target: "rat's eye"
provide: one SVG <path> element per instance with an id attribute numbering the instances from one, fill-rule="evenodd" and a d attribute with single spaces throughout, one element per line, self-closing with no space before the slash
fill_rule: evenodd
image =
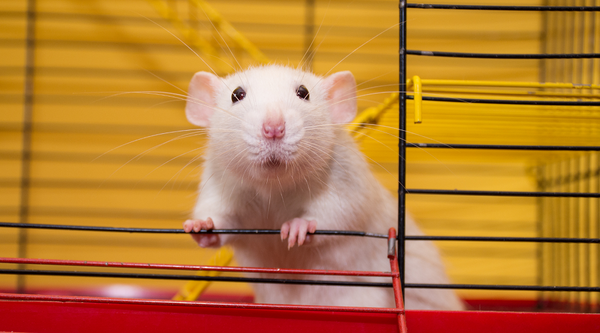
<path id="1" fill-rule="evenodd" d="M 308 90 L 304 85 L 300 85 L 297 89 L 296 91 L 296 95 L 301 99 L 308 101 L 310 97 L 309 91 Z"/>
<path id="2" fill-rule="evenodd" d="M 245 98 L 246 94 L 245 90 L 242 88 L 241 87 L 237 87 L 233 92 L 231 96 L 232 102 L 235 103 Z"/>

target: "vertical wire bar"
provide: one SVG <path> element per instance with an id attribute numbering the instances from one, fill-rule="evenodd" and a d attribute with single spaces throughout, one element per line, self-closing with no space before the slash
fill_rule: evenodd
<path id="1" fill-rule="evenodd" d="M 563 248 L 564 244 L 554 244 L 554 251 L 555 257 L 554 268 L 554 285 L 561 286 L 565 283 L 563 277 L 566 271 L 566 267 L 564 267 L 563 258 Z M 562 224 L 564 207 L 563 202 L 564 198 L 556 198 L 555 202 L 556 206 L 556 217 L 554 221 L 556 224 L 554 227 L 554 237 L 562 237 Z M 558 160 L 555 165 L 555 170 L 556 182 L 553 190 L 559 192 L 562 190 L 562 169 L 560 160 Z M 559 310 L 562 308 L 563 300 L 565 294 L 562 292 L 556 292 L 555 303 L 554 309 Z"/>
<path id="2" fill-rule="evenodd" d="M 564 244 L 554 244 L 555 252 L 554 275 L 555 276 L 554 285 L 564 285 L 564 275 L 566 272 L 563 261 L 563 250 Z M 565 210 L 563 204 L 564 198 L 556 198 L 555 202 L 556 208 L 556 212 L 554 233 L 554 237 L 563 237 L 562 227 L 562 223 L 564 219 L 563 215 Z M 563 176 L 562 178 L 562 164 L 560 160 L 555 163 L 555 176 L 556 181 L 554 191 L 560 192 L 562 189 Z M 563 305 L 563 300 L 565 296 L 564 292 L 556 293 L 554 309 L 562 309 Z"/>
<path id="3" fill-rule="evenodd" d="M 565 47 L 565 53 L 572 53 L 575 48 L 575 12 L 565 12 L 565 16 L 564 37 L 563 42 Z M 566 59 L 565 78 L 565 82 L 575 82 L 575 59 Z M 575 0 L 567 0 L 565 4 L 567 6 L 576 6 Z"/>
<path id="4" fill-rule="evenodd" d="M 536 244 L 536 261 L 537 265 L 536 270 L 537 274 L 536 283 L 539 286 L 544 285 L 544 267 L 545 269 L 544 261 L 546 256 L 544 254 L 544 244 L 540 242 Z M 545 208 L 544 204 L 545 200 L 544 196 L 536 198 L 537 210 L 536 212 L 537 216 L 537 237 L 545 237 Z M 537 175 L 537 190 L 542 192 L 546 190 L 545 165 L 539 165 L 536 171 Z M 537 295 L 537 309 L 544 309 L 544 292 L 540 291 Z"/>
<path id="5" fill-rule="evenodd" d="M 560 285 L 560 272 L 559 268 L 560 264 L 560 251 L 559 244 L 554 243 L 550 244 L 552 255 L 552 260 L 550 272 L 550 285 Z M 560 219 L 561 213 L 560 198 L 550 198 L 552 209 L 552 220 L 551 237 L 559 237 Z M 551 168 L 551 191 L 558 191 L 560 178 L 559 165 L 557 162 L 553 162 Z M 551 293 L 550 296 L 552 309 L 556 309 L 560 301 L 561 297 L 561 293 Z"/>
<path id="6" fill-rule="evenodd" d="M 568 212 L 565 221 L 565 229 L 567 237 L 575 237 L 577 223 L 576 218 L 577 214 L 576 212 L 577 202 L 576 198 L 567 198 Z M 576 286 L 577 259 L 576 254 L 576 247 L 572 244 L 567 244 L 568 262 L 568 286 Z M 571 157 L 567 157 L 566 164 L 566 191 L 576 191 L 575 185 L 576 183 L 575 165 L 576 161 Z M 572 311 L 576 311 L 575 307 L 577 295 L 577 292 L 569 292 L 568 303 L 568 310 Z"/>
<path id="7" fill-rule="evenodd" d="M 546 12 L 542 15 L 545 19 L 545 39 L 543 40 L 544 52 L 545 54 L 559 53 L 559 29 L 561 16 L 561 12 Z M 545 244 L 548 254 L 548 258 L 546 272 L 548 280 L 544 282 L 550 285 L 559 285 L 560 279 L 560 249 L 558 244 Z M 549 216 L 548 225 L 546 232 L 547 237 L 557 237 L 559 233 L 561 211 L 560 198 L 546 198 L 548 212 Z M 563 64 L 563 60 L 559 59 L 548 59 L 545 63 L 543 82 L 556 82 L 560 81 L 560 69 Z M 553 161 L 546 166 L 547 191 L 557 191 L 560 180 L 560 174 L 557 163 Z M 550 309 L 555 309 L 558 304 L 560 304 L 561 297 L 560 293 L 548 293 L 544 307 Z M 548 6 L 557 4 L 557 0 L 545 0 L 544 5 Z"/>
<path id="8" fill-rule="evenodd" d="M 398 211 L 398 263 L 402 288 L 402 294 L 404 298 L 405 272 L 405 227 L 406 181 L 406 123 L 407 119 L 406 106 L 406 60 L 407 12 L 406 0 L 400 0 L 399 5 L 399 86 L 399 164 Z"/>
<path id="9" fill-rule="evenodd" d="M 586 14 L 582 12 L 575 12 L 574 15 L 573 31 L 574 29 L 574 43 L 573 47 L 574 53 L 585 53 L 586 19 Z M 585 275 L 585 268 L 587 265 L 585 253 L 585 245 L 581 244 L 573 244 L 575 252 L 575 276 L 576 286 L 586 286 Z M 573 222 L 575 229 L 575 237 L 582 237 L 585 233 L 585 208 L 586 198 L 576 198 L 575 215 Z M 585 155 L 575 157 L 575 191 L 580 192 L 585 190 L 586 175 L 585 170 L 586 165 L 585 160 Z M 583 84 L 589 83 L 585 71 L 586 59 L 576 59 L 574 67 L 574 83 Z M 580 292 L 576 294 L 576 302 L 575 307 L 579 312 L 587 310 L 586 300 L 589 293 L 584 293 Z M 574 0 L 575 6 L 585 6 L 586 0 Z"/>
<path id="10" fill-rule="evenodd" d="M 24 103 L 23 116 L 22 141 L 21 169 L 20 192 L 20 200 L 19 219 L 21 223 L 28 223 L 29 217 L 29 200 L 31 169 L 31 156 L 32 118 L 34 97 L 35 35 L 35 19 L 36 21 L 35 8 L 36 4 L 35 0 L 28 0 L 27 7 L 27 16 L 25 64 Z M 18 239 L 18 258 L 27 258 L 27 253 L 28 233 L 26 229 L 20 229 Z M 17 275 L 17 293 L 24 293 L 26 282 L 24 275 Z M 18 269 L 25 269 L 25 265 L 20 264 Z"/>
<path id="11" fill-rule="evenodd" d="M 548 26 L 548 12 L 541 12 L 541 33 L 540 54 L 547 54 L 549 33 Z M 539 78 L 539 82 L 546 82 L 548 77 L 549 59 L 540 59 L 539 64 L 539 72 L 538 76 Z"/>
<path id="12" fill-rule="evenodd" d="M 315 0 L 305 0 L 305 19 L 304 26 L 305 24 L 304 35 L 304 46 L 306 58 L 305 65 L 305 70 L 311 71 L 314 58 L 312 47 L 313 41 L 315 37 L 314 34 L 315 3 Z"/>
<path id="13" fill-rule="evenodd" d="M 592 29 L 593 31 L 592 43 L 593 45 L 593 52 L 600 53 L 600 12 L 595 12 L 593 20 L 592 19 L 593 25 Z M 593 74 L 592 81 L 595 84 L 600 84 L 600 58 L 594 58 L 593 61 L 591 70 Z M 600 0 L 595 0 L 594 3 L 595 6 L 600 6 Z M 596 91 L 599 95 L 600 91 Z"/>
<path id="14" fill-rule="evenodd" d="M 543 258 L 542 285 L 552 285 L 552 279 L 553 249 L 552 244 L 546 243 L 542 244 L 543 254 Z M 543 201 L 542 213 L 544 214 L 544 220 L 542 225 L 543 229 L 543 237 L 552 237 L 553 233 L 553 199 L 545 197 Z M 551 191 L 553 186 L 552 181 L 553 181 L 551 169 L 551 165 L 547 162 L 544 166 L 544 171 L 543 176 L 545 183 L 544 187 L 546 191 Z M 544 293 L 544 301 L 541 309 L 545 309 L 549 307 L 552 301 L 552 293 Z"/>
<path id="15" fill-rule="evenodd" d="M 559 271 L 561 275 L 560 285 L 570 286 L 569 282 L 570 280 L 569 244 L 561 244 L 561 263 L 559 266 Z M 561 226 L 560 231 L 560 237 L 569 237 L 568 219 L 570 215 L 569 206 L 569 198 L 561 198 L 561 213 L 560 222 Z M 568 161 L 560 161 L 560 191 L 568 192 Z M 570 292 L 561 292 L 561 310 L 567 310 L 570 299 Z"/>
<path id="16" fill-rule="evenodd" d="M 600 12 L 595 12 L 594 14 L 592 30 L 593 32 L 592 42 L 593 48 L 593 52 L 600 53 Z M 600 58 L 595 58 L 592 62 L 591 72 L 592 74 L 592 82 L 595 84 L 600 84 Z M 595 0 L 595 6 L 600 6 L 600 0 Z"/>
<path id="17" fill-rule="evenodd" d="M 544 276 L 544 285 L 554 285 L 554 276 L 553 268 L 555 265 L 555 248 L 553 243 L 545 243 L 544 246 L 546 256 Z M 557 207 L 555 200 L 555 198 L 548 198 L 546 197 L 544 202 L 546 203 L 544 210 L 547 218 L 545 226 L 545 233 L 546 237 L 553 237 L 555 233 L 555 218 L 556 216 L 555 211 Z M 546 191 L 554 191 L 554 182 L 553 163 L 546 163 L 545 169 Z M 555 293 L 546 293 L 546 299 L 544 305 L 544 309 L 550 308 L 554 303 L 555 297 Z"/>
<path id="18" fill-rule="evenodd" d="M 396 308 L 403 311 L 397 315 L 398 327 L 398 333 L 406 333 L 407 331 L 405 315 L 405 309 L 403 300 L 402 287 L 399 277 L 392 277 L 393 285 L 393 289 Z M 395 247 L 396 237 L 396 233 L 394 229 L 390 228 L 388 235 L 388 244 L 393 246 L 388 246 L 388 257 L 390 261 L 390 267 L 392 273 L 399 273 L 399 269 L 397 257 L 397 253 Z"/>
<path id="19" fill-rule="evenodd" d="M 578 237 L 580 230 L 580 205 L 581 201 L 580 198 L 571 198 L 572 208 L 572 218 L 570 221 L 571 229 L 571 237 L 575 238 Z M 580 278 L 580 265 L 579 244 L 571 244 L 570 249 L 571 247 L 572 265 L 573 266 L 572 273 L 572 281 L 571 279 L 572 286 L 579 286 Z M 579 155 L 573 158 L 570 158 L 571 162 L 571 183 L 570 190 L 578 193 L 581 176 L 580 169 L 580 162 Z M 572 295 L 572 310 L 578 312 L 580 303 L 581 293 L 575 291 Z"/>
<path id="20" fill-rule="evenodd" d="M 564 224 L 565 237 L 574 237 L 574 208 L 575 206 L 573 198 L 566 198 L 567 212 L 565 215 Z M 574 249 L 573 244 L 566 244 L 567 272 L 568 272 L 567 279 L 567 286 L 575 286 L 574 282 L 575 280 L 574 276 L 575 266 Z M 567 191 L 572 191 L 574 181 L 573 166 L 573 161 L 568 156 L 565 162 L 565 184 L 563 188 Z M 567 311 L 573 311 L 574 307 L 576 294 L 573 292 L 568 292 L 566 307 Z M 572 72 L 567 75 L 572 76 Z M 571 69 L 573 62 L 571 62 Z M 572 80 L 568 82 L 572 82 Z"/>
<path id="21" fill-rule="evenodd" d="M 583 44 L 584 26 L 585 21 L 583 12 L 573 12 L 573 53 L 583 53 Z M 584 83 L 583 78 L 583 65 L 584 59 L 574 59 L 573 63 L 573 83 L 581 84 Z M 573 6 L 583 6 L 585 0 L 574 0 Z"/>
<path id="22" fill-rule="evenodd" d="M 547 264 L 551 258 L 551 249 L 545 243 L 537 243 L 537 285 L 545 285 L 550 282 L 546 278 L 546 271 L 551 267 Z M 548 198 L 542 197 L 537 198 L 537 211 L 538 219 L 537 232 L 539 237 L 548 237 L 549 228 L 551 232 L 552 224 L 551 216 L 548 215 L 548 211 L 551 205 L 548 205 Z M 549 24 L 551 12 L 542 12 L 541 37 L 540 54 L 548 54 L 550 46 L 552 35 Z M 548 191 L 551 186 L 551 178 L 548 173 L 549 167 L 547 163 L 539 166 L 538 171 L 538 191 Z M 541 59 L 539 63 L 539 82 L 547 82 L 551 77 L 550 72 L 553 63 L 551 59 Z M 537 309 L 542 310 L 546 308 L 548 302 L 546 299 L 547 293 L 538 292 Z"/>
<path id="23" fill-rule="evenodd" d="M 596 286 L 600 286 L 600 246 L 596 245 L 588 246 L 590 253 L 590 267 L 594 267 L 590 270 L 590 274 L 596 274 L 590 276 L 590 284 Z M 590 13 L 591 26 L 590 27 L 590 52 L 600 52 L 600 12 Z M 592 237 L 600 238 L 600 199 L 593 199 L 590 204 L 595 210 L 595 221 L 590 220 L 590 224 L 593 224 L 593 230 L 590 230 Z M 590 62 L 590 79 L 592 84 L 600 84 L 600 59 L 592 59 Z M 595 161 L 592 165 L 592 169 L 596 180 L 596 185 L 595 192 L 600 194 L 600 154 L 594 154 Z M 600 312 L 600 293 L 594 293 L 590 300 L 590 312 Z M 600 0 L 591 0 L 592 4 L 596 6 L 600 6 Z M 593 94 L 598 93 L 594 90 Z M 591 191 L 594 191 L 593 186 Z"/>
<path id="24" fill-rule="evenodd" d="M 574 207 L 576 215 L 573 222 L 574 226 L 574 237 L 580 237 L 584 229 L 583 220 L 584 214 L 582 209 L 584 204 L 582 198 L 577 198 L 575 207 Z M 575 157 L 575 179 L 574 190 L 580 193 L 583 189 L 582 184 L 585 178 L 585 176 L 582 170 L 584 166 L 582 162 L 583 154 Z M 582 286 L 583 258 L 581 244 L 574 244 L 576 263 L 575 278 L 576 286 Z M 578 291 L 575 304 L 577 312 L 582 312 L 584 308 L 583 304 L 585 297 L 585 293 L 579 292 Z"/>
<path id="25" fill-rule="evenodd" d="M 590 246 L 583 244 L 579 244 L 581 256 L 581 285 L 587 287 L 591 286 L 589 282 L 590 268 Z M 582 223 L 580 231 L 580 237 L 584 237 L 586 238 L 590 237 L 590 198 L 582 198 Z M 590 193 L 590 186 L 592 179 L 590 154 L 585 154 L 583 157 L 582 169 L 581 171 L 584 176 L 580 184 L 582 192 Z M 591 301 L 590 293 L 582 293 L 581 307 L 584 312 L 589 312 L 589 308 Z"/>
<path id="26" fill-rule="evenodd" d="M 559 12 L 545 12 L 547 18 L 546 23 L 546 33 L 547 37 L 545 42 L 546 42 L 545 52 L 543 53 L 551 54 L 556 51 L 557 31 L 557 26 L 556 22 L 559 14 Z M 558 82 L 557 77 L 557 71 L 559 60 L 557 59 L 549 59 L 546 63 L 547 65 L 545 69 L 546 73 L 544 82 Z M 544 4 L 549 6 L 549 3 Z"/>
<path id="27" fill-rule="evenodd" d="M 591 248 L 595 251 L 593 251 L 595 262 L 595 275 L 591 282 L 596 286 L 600 286 L 600 245 L 594 244 Z M 597 238 L 600 238 L 600 198 L 596 198 L 598 199 L 594 199 L 595 203 L 595 216 L 594 227 L 595 231 L 593 235 Z M 594 171 L 596 182 L 595 189 L 596 193 L 600 193 L 600 153 L 596 153 L 595 156 Z M 592 303 L 593 308 L 590 310 L 593 312 L 599 312 L 600 308 L 600 293 L 595 293 Z"/>
<path id="28" fill-rule="evenodd" d="M 192 4 L 192 0 L 188 0 L 187 4 L 188 12 L 189 25 L 195 32 L 199 34 L 200 32 L 200 25 L 198 12 L 198 8 Z"/>
<path id="29" fill-rule="evenodd" d="M 593 12 L 586 12 L 582 14 L 582 25 L 583 29 L 582 38 L 582 53 L 593 53 L 592 33 L 594 31 L 590 29 L 592 26 Z M 590 70 L 594 59 L 582 59 L 582 84 L 591 84 L 592 78 L 592 73 Z M 593 6 L 592 0 L 584 0 L 582 6 Z M 587 91 L 588 95 L 592 93 L 592 91 Z"/>
<path id="30" fill-rule="evenodd" d="M 556 40 L 555 51 L 560 54 L 565 52 L 565 40 L 566 12 L 557 12 L 557 19 L 555 27 L 556 31 Z M 570 59 L 559 59 L 557 62 L 557 82 L 570 82 L 565 80 L 565 69 L 567 65 L 566 62 Z M 567 5 L 559 0 L 558 5 Z"/>

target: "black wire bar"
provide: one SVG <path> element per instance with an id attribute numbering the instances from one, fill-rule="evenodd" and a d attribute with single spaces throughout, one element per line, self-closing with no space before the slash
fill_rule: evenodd
<path id="1" fill-rule="evenodd" d="M 203 281 L 226 282 L 260 283 L 281 284 L 308 285 L 319 285 L 361 287 L 382 287 L 391 288 L 393 283 L 373 282 L 350 281 L 314 280 L 290 279 L 254 278 L 221 276 L 215 277 L 208 276 L 186 275 L 158 274 L 136 273 L 98 272 L 67 271 L 49 270 L 8 269 L 0 269 L 0 274 L 51 276 L 91 277 L 120 278 L 156 279 L 165 280 L 186 280 Z"/>
<path id="2" fill-rule="evenodd" d="M 600 53 L 558 54 L 506 54 L 484 53 L 474 53 L 452 52 L 433 51 L 411 50 L 406 50 L 406 54 L 411 55 L 443 57 L 475 58 L 488 59 L 571 59 L 594 58 L 600 58 Z"/>
<path id="3" fill-rule="evenodd" d="M 600 238 L 565 238 L 543 237 L 490 237 L 468 236 L 406 236 L 406 239 L 416 241 L 420 240 L 427 241 L 473 241 L 496 242 L 523 242 L 546 243 L 571 243 L 594 244 L 600 244 Z"/>
<path id="4" fill-rule="evenodd" d="M 398 247 L 398 253 L 397 257 L 399 270 L 399 276 L 401 284 L 401 294 L 404 299 L 405 292 L 404 288 L 405 284 L 405 256 L 406 252 L 405 245 L 406 211 L 406 188 L 405 184 L 407 167 L 406 163 L 407 157 L 406 145 L 407 113 L 407 97 L 406 90 L 407 68 L 407 0 L 399 0 L 399 59 L 399 71 L 398 122 L 399 127 L 398 136 L 398 146 L 399 150 L 398 157 L 398 223 L 397 231 Z"/>
<path id="5" fill-rule="evenodd" d="M 537 192 L 515 191 L 485 191 L 463 190 L 448 190 L 426 189 L 407 189 L 407 193 L 416 194 L 454 195 L 464 195 L 487 196 L 504 196 L 527 197 L 556 197 L 579 198 L 600 198 L 600 193 L 586 193 L 564 192 Z"/>
<path id="6" fill-rule="evenodd" d="M 407 283 L 405 288 L 417 288 L 440 289 L 461 289 L 484 290 L 509 290 L 532 291 L 560 291 L 583 292 L 600 292 L 600 287 L 580 287 L 558 286 L 543 286 L 521 285 L 491 285 L 469 284 L 421 284 Z"/>
<path id="7" fill-rule="evenodd" d="M 570 11 L 589 12 L 600 11 L 600 7 L 594 6 L 512 6 L 490 5 L 469 5 L 423 4 L 417 4 L 411 3 L 407 5 L 408 8 L 429 9 L 447 9 L 470 10 L 490 10 L 513 11 Z"/>
<path id="8" fill-rule="evenodd" d="M 227 282 L 259 283 L 305 285 L 320 285 L 335 286 L 358 287 L 378 287 L 393 288 L 392 283 L 380 282 L 344 281 L 320 280 L 292 279 L 254 278 L 220 276 L 216 277 L 191 275 L 154 274 L 136 273 L 98 272 L 63 271 L 53 270 L 4 269 L 3 269 L 0 269 L 0 274 L 11 275 L 61 276 L 78 277 L 128 278 L 144 279 L 210 281 Z M 585 287 L 551 286 L 511 285 L 489 285 L 467 284 L 422 284 L 406 283 L 405 288 L 449 289 L 499 290 L 519 290 L 542 291 L 561 291 L 600 292 L 600 287 Z"/>
<path id="9" fill-rule="evenodd" d="M 467 236 L 405 236 L 405 240 L 420 241 L 418 240 L 433 241 L 487 241 L 510 242 L 538 242 L 561 243 L 600 243 L 600 239 L 590 238 L 571 238 L 527 237 L 489 237 Z M 0 227 L 63 230 L 112 232 L 145 233 L 176 234 L 187 234 L 183 229 L 134 228 L 86 226 L 68 225 L 34 224 L 0 222 Z M 280 234 L 280 230 L 274 229 L 216 229 L 211 231 L 204 230 L 188 233 L 203 234 Z M 358 231 L 318 230 L 313 234 L 320 235 L 353 236 L 381 238 L 387 238 L 388 235 Z"/>
<path id="10" fill-rule="evenodd" d="M 540 145 L 499 145 L 477 144 L 447 144 L 425 143 L 407 143 L 408 146 L 418 148 L 439 148 L 462 149 L 477 149 L 500 150 L 528 150 L 551 151 L 600 151 L 600 146 L 562 146 Z"/>
<path id="11" fill-rule="evenodd" d="M 422 100 L 427 101 L 449 102 L 468 103 L 491 104 L 525 105 L 555 106 L 600 106 L 600 102 L 594 101 L 559 101 L 525 100 L 513 100 L 491 99 L 480 99 L 462 98 L 440 97 L 436 97 L 422 96 Z M 414 99 L 414 95 L 410 95 L 405 98 L 410 99 Z"/>
<path id="12" fill-rule="evenodd" d="M 187 233 L 182 229 L 146 228 L 103 227 L 95 226 L 66 225 L 46 224 L 16 223 L 6 222 L 0 222 L 0 227 L 18 228 L 39 229 L 65 230 L 88 231 L 112 232 L 135 233 L 175 234 L 261 234 L 280 234 L 280 229 L 224 229 L 202 230 L 198 232 L 193 232 Z M 352 236 L 378 238 L 389 238 L 384 234 L 372 233 L 360 231 L 328 230 L 317 230 L 312 234 L 319 235 Z"/>

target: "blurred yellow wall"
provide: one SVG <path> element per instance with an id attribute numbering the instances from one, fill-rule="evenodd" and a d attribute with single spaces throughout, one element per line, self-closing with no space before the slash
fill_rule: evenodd
<path id="1" fill-rule="evenodd" d="M 33 57 L 34 66 L 30 178 L 27 221 L 33 223 L 168 228 L 179 228 L 192 208 L 200 172 L 199 162 L 188 163 L 201 152 L 205 137 L 180 137 L 192 126 L 185 121 L 183 101 L 150 93 L 154 91 L 182 92 L 195 71 L 208 70 L 204 62 L 180 42 L 181 32 L 158 14 L 151 1 L 79 0 L 36 0 Z M 375 105 L 398 89 L 398 1 L 317 1 L 314 14 L 317 50 L 311 67 L 318 74 L 351 69 L 359 84 L 359 111 Z M 409 142 L 517 144 L 589 144 L 600 138 L 598 107 L 567 114 L 568 108 L 516 107 L 424 102 L 423 124 L 412 124 L 413 102 L 409 102 Z M 542 53 L 543 14 L 535 12 L 497 12 L 408 10 L 408 49 L 486 53 Z M 0 221 L 20 222 L 25 72 L 27 24 L 27 1 L 0 0 L 0 211 Z M 409 149 L 407 188 L 537 191 L 534 167 L 556 154 L 525 152 Z M 207 261 L 216 251 L 199 249 L 186 235 L 149 235 L 27 230 L 27 257 L 40 258 L 199 264 Z M 429 235 L 536 236 L 538 216 L 536 198 L 408 195 L 408 208 Z M 306 0 L 226 1 L 209 1 L 218 12 L 274 62 L 296 66 L 305 53 Z M 454 283 L 511 284 L 537 284 L 536 244 L 439 243 Z M 417 75 L 425 79 L 488 80 L 538 82 L 543 73 L 542 60 L 488 60 L 410 56 L 408 62 L 408 78 Z M 384 115 L 380 131 L 371 131 L 360 142 L 365 153 L 374 160 L 373 169 L 390 190 L 396 192 L 398 154 L 394 128 L 398 122 L 397 107 Z M 177 18 L 191 20 L 222 60 L 204 56 L 207 62 L 223 71 L 236 64 L 224 43 L 201 11 L 193 11 L 186 0 L 158 2 L 174 6 Z M 41 277 L 26 277 L 26 288 L 91 288 L 115 282 L 175 290 L 183 283 L 175 281 L 112 280 Z M 18 256 L 18 229 L 0 229 L 0 256 Z M 534 298 L 536 293 L 518 292 L 461 292 L 465 298 Z M 237 61 L 245 66 L 257 63 L 225 37 Z M 249 293 L 245 285 L 212 285 L 214 292 Z M 0 289 L 15 289 L 15 276 L 0 276 Z M 540 5 L 542 0 L 529 0 L 528 5 Z M 519 1 L 504 1 L 500 4 L 523 4 Z"/>

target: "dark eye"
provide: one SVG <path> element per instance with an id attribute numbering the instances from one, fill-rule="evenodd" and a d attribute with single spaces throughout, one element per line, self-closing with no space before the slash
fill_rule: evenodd
<path id="1" fill-rule="evenodd" d="M 246 94 L 245 90 L 242 88 L 241 87 L 237 87 L 233 92 L 231 96 L 232 102 L 235 103 L 245 98 Z"/>
<path id="2" fill-rule="evenodd" d="M 304 85 L 300 85 L 297 89 L 296 94 L 300 99 L 306 100 L 308 101 L 310 97 L 309 91 L 308 90 Z"/>

